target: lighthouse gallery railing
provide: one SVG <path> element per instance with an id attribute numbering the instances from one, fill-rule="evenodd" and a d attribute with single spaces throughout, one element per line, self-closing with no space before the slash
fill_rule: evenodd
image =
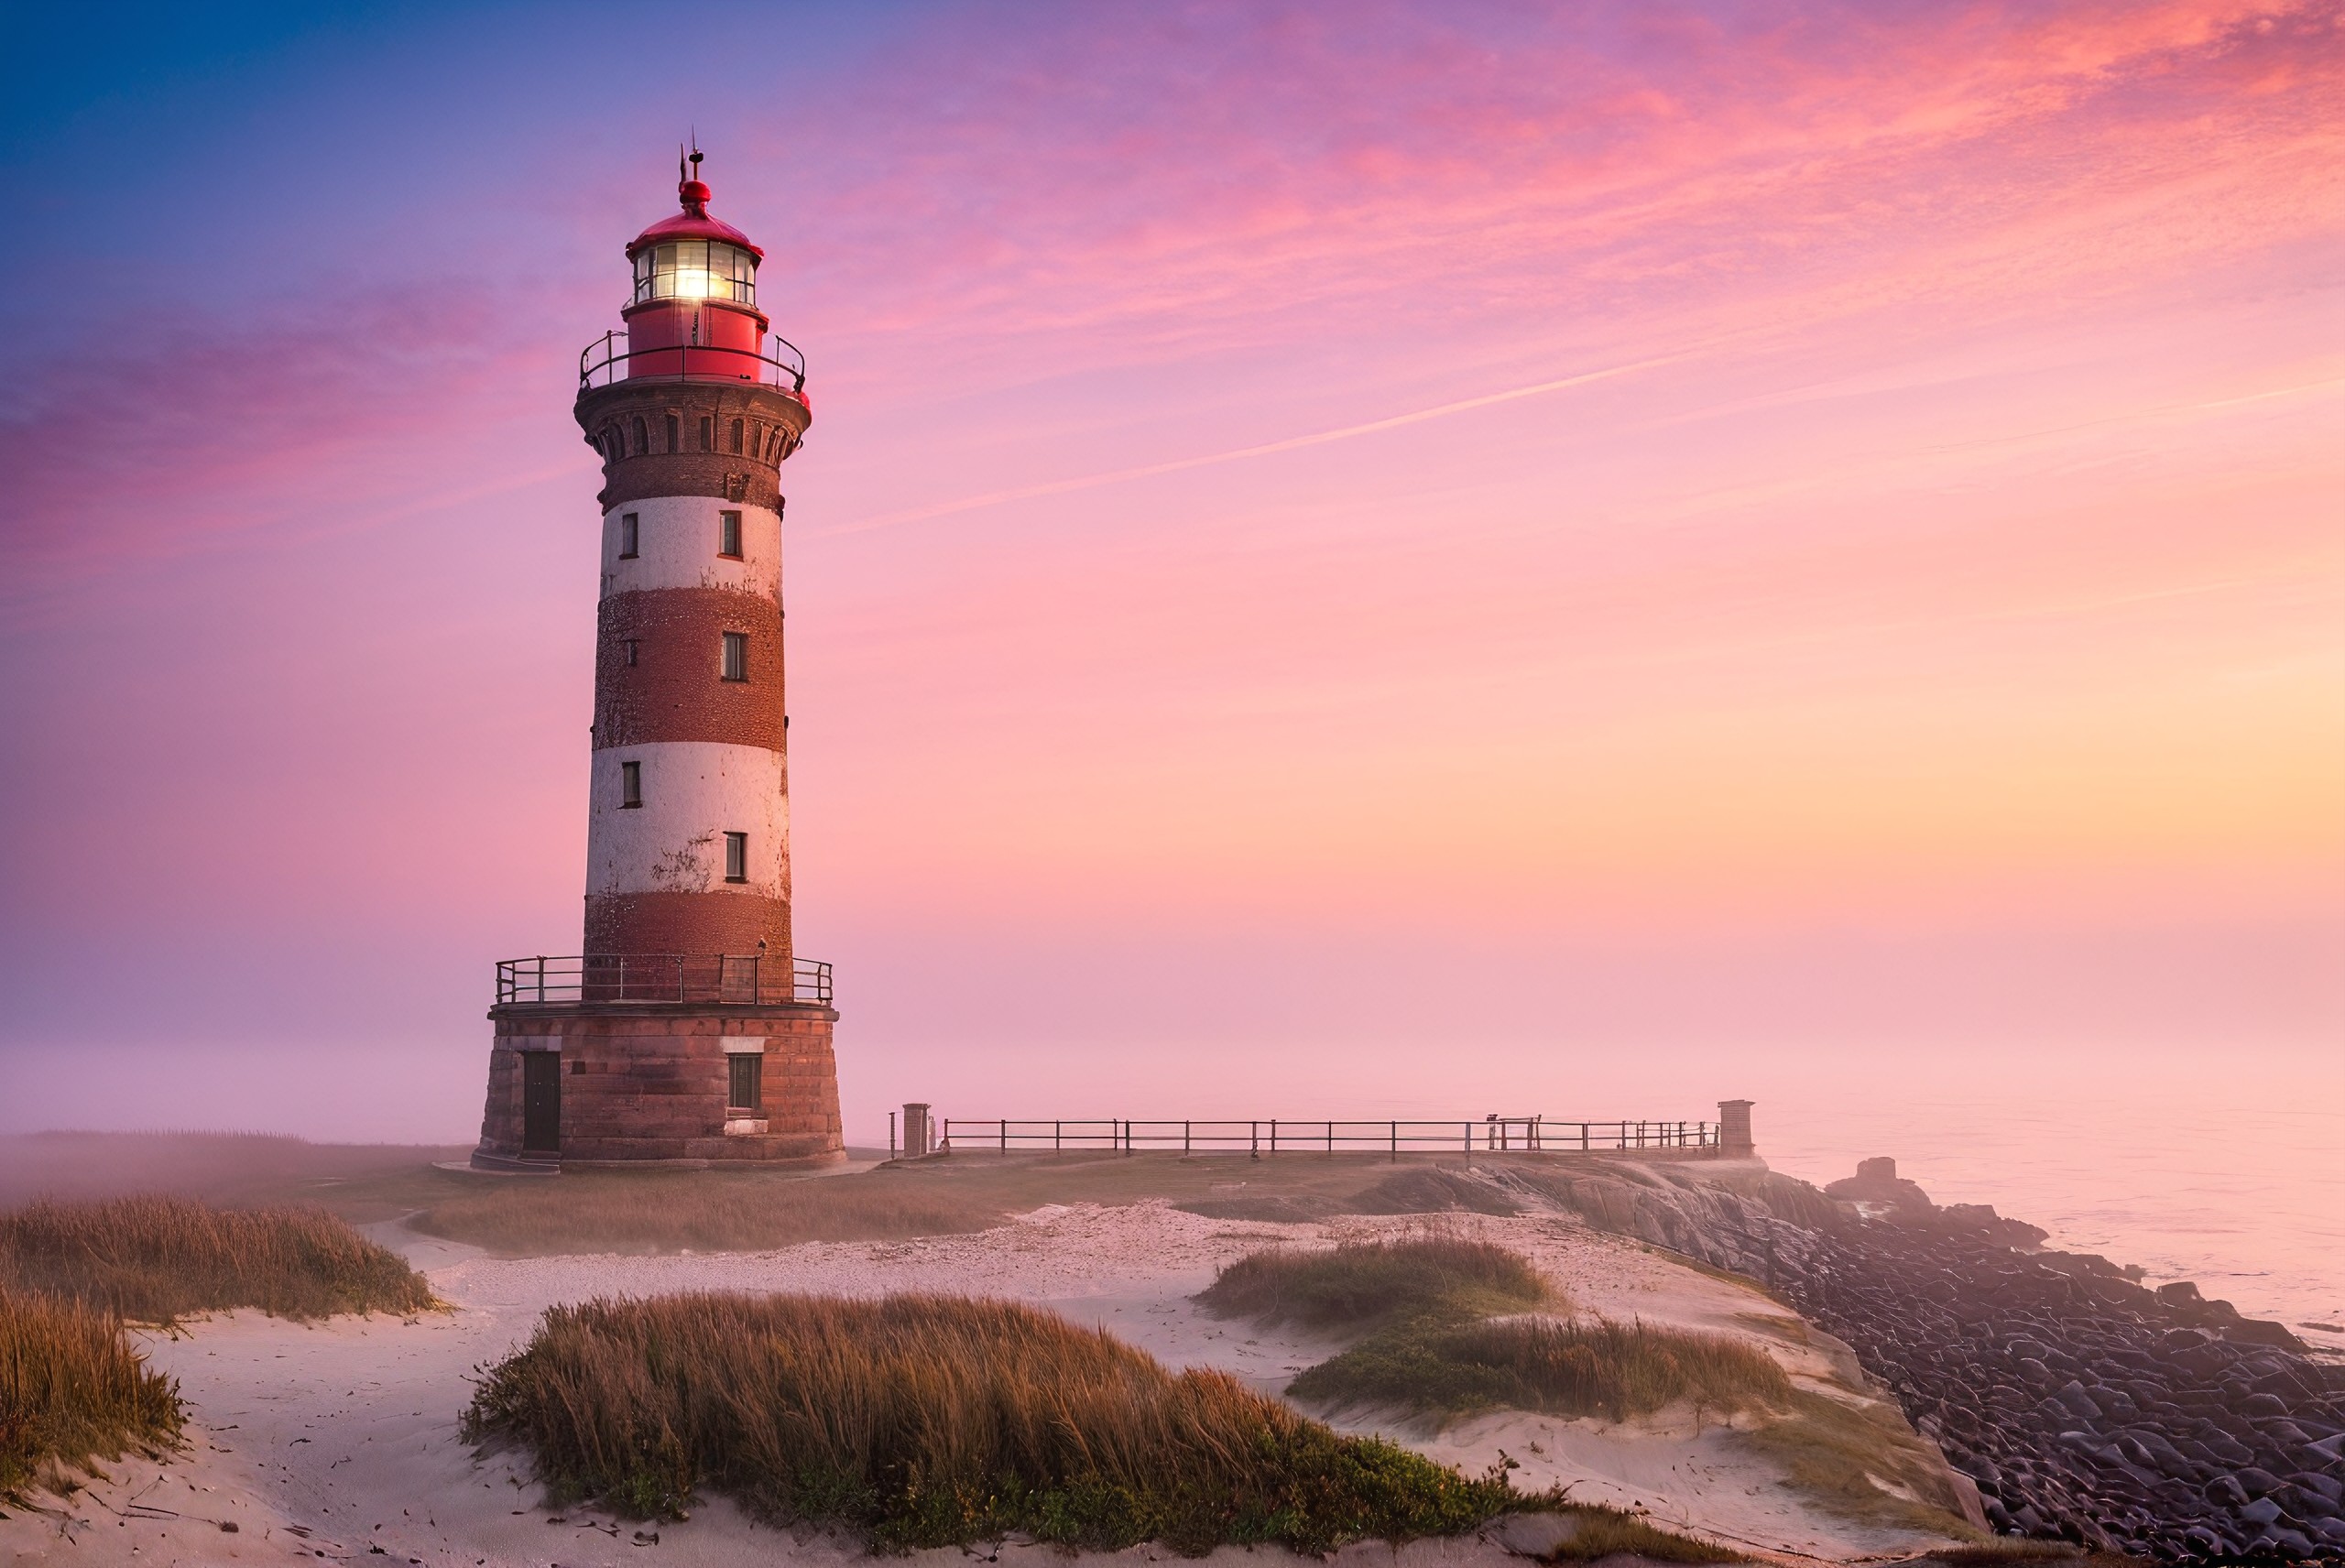
<path id="1" fill-rule="evenodd" d="M 542 956 L 500 961 L 496 967 L 497 1005 L 713 1003 L 757 1004 L 800 1003 L 829 1004 L 833 1000 L 832 966 L 826 962 L 748 955 L 659 953 Z"/>
<path id="2" fill-rule="evenodd" d="M 614 331 L 588 343 L 580 355 L 580 391 L 631 379 L 738 380 L 778 387 L 803 397 L 806 372 L 802 353 L 778 333 L 769 334 L 776 348 L 769 354 L 754 350 L 693 343 L 629 350 L 624 332 Z M 722 373 L 712 374 L 711 365 L 722 365 Z"/>

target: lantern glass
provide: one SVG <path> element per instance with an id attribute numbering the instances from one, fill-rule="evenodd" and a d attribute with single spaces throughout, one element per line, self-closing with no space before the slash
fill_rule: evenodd
<path id="1" fill-rule="evenodd" d="M 635 303 L 668 299 L 727 300 L 755 306 L 755 257 L 743 248 L 717 241 L 685 240 L 649 246 L 635 257 Z"/>

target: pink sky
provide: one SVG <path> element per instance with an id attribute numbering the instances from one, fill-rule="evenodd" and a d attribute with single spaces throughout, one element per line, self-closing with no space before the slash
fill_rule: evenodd
<path id="1" fill-rule="evenodd" d="M 1888 5 L 1721 7 L 930 7 L 778 22 L 771 50 L 665 67 L 632 92 L 587 12 L 505 13 L 460 50 L 453 21 L 316 28 L 69 104 L 13 153 L 5 191 L 22 233 L 102 212 L 93 286 L 136 309 L 120 335 L 25 302 L 36 262 L 18 257 L 0 444 L 11 797 L 1 1051 L 20 1084 L 4 1125 L 166 1121 L 464 1140 L 475 1127 L 492 961 L 578 943 L 598 478 L 567 411 L 576 347 L 616 321 L 626 238 L 671 205 L 671 142 L 696 121 L 719 212 L 768 247 L 762 300 L 810 356 L 814 433 L 785 471 L 799 942 L 837 964 L 851 1137 L 908 1097 L 987 1114 L 1341 1112 L 1363 1105 L 1685 1116 L 1838 1052 L 1968 1051 L 2091 1068 L 2166 1052 L 2276 1053 L 2336 1072 L 2345 981 L 2345 13 L 2336 5 Z M 324 1051 L 364 1088 L 322 1105 L 288 1082 Z M 518 38 L 548 52 L 492 93 Z"/>

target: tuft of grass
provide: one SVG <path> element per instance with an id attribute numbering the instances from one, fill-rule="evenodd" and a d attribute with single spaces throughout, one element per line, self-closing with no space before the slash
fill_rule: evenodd
<path id="1" fill-rule="evenodd" d="M 552 1307 L 526 1347 L 485 1372 L 464 1424 L 472 1442 L 515 1441 L 534 1454 L 540 1476 L 558 1498 L 592 1498 L 633 1515 L 679 1517 L 699 1489 L 726 1491 L 760 1518 L 851 1525 L 891 1549 L 966 1543 L 1018 1530 L 1069 1546 L 1118 1549 L 1154 1539 L 1193 1555 L 1225 1542 L 1274 1542 L 1321 1552 L 1350 1540 L 1458 1534 L 1504 1511 L 1554 1500 L 1514 1493 L 1500 1471 L 1474 1479 L 1380 1440 L 1344 1437 L 1218 1371 L 1177 1374 L 1108 1335 L 1012 1302 L 916 1295 L 859 1301 L 795 1295 L 690 1294 Z"/>
<path id="2" fill-rule="evenodd" d="M 1729 1549 L 1659 1529 L 1633 1512 L 1597 1505 L 1577 1505 L 1568 1510 L 1576 1524 L 1574 1531 L 1541 1560 L 1550 1563 L 1591 1563 L 1625 1552 L 1651 1562 L 1689 1564 L 1728 1564 L 1746 1563 L 1751 1559 Z"/>
<path id="3" fill-rule="evenodd" d="M 362 1236 L 343 1220 L 313 1207 L 223 1211 L 183 1198 L 137 1196 L 73 1203 L 38 1202 L 0 1214 L 0 1288 L 69 1297 L 133 1321 L 168 1323 L 188 1313 L 250 1306 L 292 1319 L 378 1310 L 407 1314 L 435 1305 L 427 1282 L 394 1253 Z"/>
<path id="4" fill-rule="evenodd" d="M 1421 1316 L 1386 1328 L 1343 1353 L 1303 1372 L 1289 1388 L 1293 1398 L 1328 1406 L 1371 1405 L 1447 1418 L 1494 1409 L 1514 1409 L 1623 1421 L 1690 1399 L 1699 1409 L 1727 1411 L 1779 1406 L 1791 1400 L 1793 1387 L 1778 1365 L 1763 1352 L 1729 1337 L 1603 1319 L 1512 1318 L 1457 1324 Z"/>
<path id="5" fill-rule="evenodd" d="M 1564 1303 L 1526 1258 L 1492 1242 L 1433 1236 L 1341 1246 L 1330 1251 L 1260 1251 L 1226 1267 L 1198 1300 L 1212 1311 L 1272 1323 L 1290 1321 L 1358 1337 L 1350 1348 L 1301 1374 L 1287 1390 L 1296 1399 L 1333 1407 L 1371 1405 L 1446 1419 L 1500 1407 L 1625 1420 L 1688 1398 L 1703 1408 L 1733 1410 L 1788 1402 L 1793 1388 L 1782 1369 L 1764 1352 L 1729 1337 L 1633 1323 L 1505 1315 Z"/>
<path id="6" fill-rule="evenodd" d="M 1782 1466 L 1788 1484 L 1842 1518 L 1965 1538 L 1980 1534 L 1963 1521 L 1960 1501 L 1936 1450 L 1917 1436 L 1892 1406 L 1851 1406 L 1825 1395 L 1803 1389 L 1794 1392 L 1783 1416 L 1739 1438 Z M 1872 1476 L 1912 1493 L 1914 1501 L 1882 1488 Z"/>
<path id="7" fill-rule="evenodd" d="M 42 1294 L 0 1290 L 0 1497 L 19 1498 L 35 1488 L 60 1486 L 65 1466 L 87 1468 L 97 1459 L 116 1457 L 131 1447 L 155 1449 L 178 1443 L 185 1418 L 173 1379 L 149 1370 L 124 1334 L 118 1317 L 87 1303 Z"/>
<path id="8" fill-rule="evenodd" d="M 981 1231 L 1002 1219 L 1000 1207 L 947 1189 L 862 1177 L 801 1178 L 761 1173 L 587 1171 L 548 1177 L 483 1181 L 478 1189 L 436 1202 L 409 1222 L 413 1228 L 510 1257 L 593 1253 L 657 1254 L 682 1251 L 758 1251 L 811 1242 L 900 1238 Z"/>
<path id="9" fill-rule="evenodd" d="M 1340 1245 L 1332 1250 L 1256 1252 L 1226 1267 L 1196 1300 L 1219 1315 L 1252 1318 L 1271 1325 L 1289 1321 L 1317 1330 L 1357 1331 L 1434 1313 L 1446 1321 L 1493 1312 L 1515 1311 L 1553 1301 L 1554 1291 L 1524 1258 L 1493 1243 L 1455 1236 L 1432 1236 Z"/>

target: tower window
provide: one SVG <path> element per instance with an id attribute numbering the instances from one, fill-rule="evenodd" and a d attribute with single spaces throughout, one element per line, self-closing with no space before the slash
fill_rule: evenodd
<path id="1" fill-rule="evenodd" d="M 730 424 L 730 451 L 736 455 L 744 452 L 744 421 L 735 419 Z"/>
<path id="2" fill-rule="evenodd" d="M 724 834 L 725 872 L 725 880 L 729 883 L 746 883 L 747 879 L 747 836 L 746 833 L 728 832 Z"/>
<path id="3" fill-rule="evenodd" d="M 641 765 L 639 761 L 630 760 L 621 762 L 621 809 L 639 809 L 642 804 L 641 783 Z"/>
<path id="4" fill-rule="evenodd" d="M 632 668 L 638 666 L 639 643 L 638 639 L 630 639 L 624 640 L 624 662 L 627 667 Z"/>
<path id="5" fill-rule="evenodd" d="M 747 633 L 725 632 L 722 634 L 721 664 L 721 679 L 729 681 L 747 681 Z"/>
<path id="6" fill-rule="evenodd" d="M 620 517 L 618 559 L 636 559 L 638 553 L 639 533 L 638 514 L 626 513 Z"/>
<path id="7" fill-rule="evenodd" d="M 680 419 L 678 415 L 671 412 L 665 417 L 666 435 L 666 451 L 671 453 L 681 451 Z"/>
<path id="8" fill-rule="evenodd" d="M 734 1111 L 756 1111 L 761 1107 L 761 1054 L 738 1052 L 727 1056 L 729 1077 L 727 1108 Z"/>
<path id="9" fill-rule="evenodd" d="M 719 530 L 718 551 L 720 556 L 739 559 L 743 556 L 742 535 L 742 514 L 738 511 L 727 510 L 719 512 Z"/>
<path id="10" fill-rule="evenodd" d="M 646 425 L 643 418 L 638 417 L 631 420 L 632 450 L 635 455 L 645 455 L 649 449 L 649 438 Z"/>
<path id="11" fill-rule="evenodd" d="M 711 452 L 714 451 L 714 420 L 713 416 L 703 416 L 699 422 L 699 449 L 704 452 Z"/>

